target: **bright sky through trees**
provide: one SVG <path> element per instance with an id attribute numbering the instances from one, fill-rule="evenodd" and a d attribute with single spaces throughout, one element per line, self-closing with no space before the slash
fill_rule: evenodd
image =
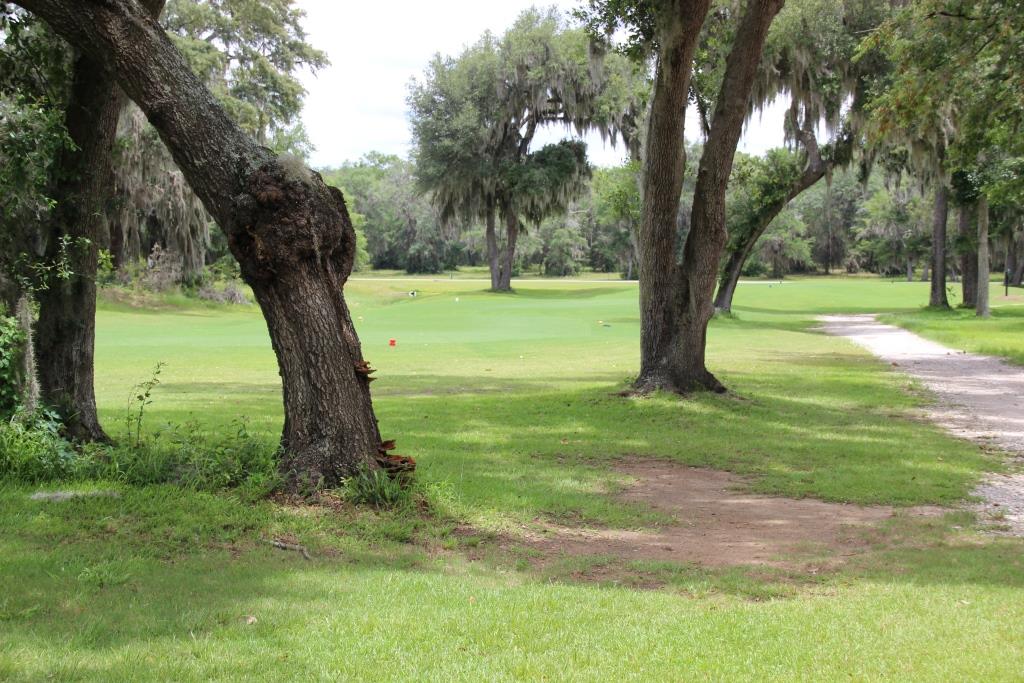
<path id="1" fill-rule="evenodd" d="M 406 115 L 407 85 L 410 79 L 421 75 L 433 53 L 454 54 L 488 30 L 501 34 L 526 7 L 554 4 L 565 12 L 581 4 L 578 0 L 481 2 L 470 0 L 445 0 L 433 4 L 414 0 L 368 3 L 342 3 L 335 0 L 297 0 L 308 15 L 305 24 L 312 45 L 327 52 L 332 64 L 314 77 L 305 72 L 300 76 L 309 93 L 302 118 L 316 150 L 311 159 L 313 166 L 335 166 L 374 150 L 406 156 L 412 141 Z M 785 105 L 776 104 L 760 116 L 755 116 L 739 145 L 741 150 L 755 155 L 783 143 L 782 120 Z M 598 135 L 587 136 L 590 159 L 598 165 L 618 165 L 626 151 L 605 146 Z M 534 145 L 538 147 L 565 137 L 562 130 L 547 130 L 537 135 Z M 699 126 L 691 119 L 687 125 L 688 137 L 694 137 Z M 381 42 L 387 42 L 387 50 L 381 50 Z"/>

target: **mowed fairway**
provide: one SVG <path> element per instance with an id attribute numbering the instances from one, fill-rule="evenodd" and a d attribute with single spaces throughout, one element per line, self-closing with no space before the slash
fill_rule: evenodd
<path id="1" fill-rule="evenodd" d="M 418 475 L 433 512 L 423 515 L 290 508 L 168 487 L 121 488 L 122 498 L 81 500 L 58 505 L 27 501 L 25 487 L 0 488 L 0 586 L 0 679 L 113 680 L 757 680 L 773 679 L 1014 680 L 1024 671 L 1024 543 L 978 532 L 969 514 L 955 509 L 915 523 L 899 517 L 863 539 L 864 552 L 840 568 L 802 573 L 740 567 L 724 569 L 636 564 L 610 582 L 585 581 L 586 558 L 569 567 L 538 566 L 534 554 L 507 541 L 543 521 L 629 529 L 653 524 L 658 515 L 610 495 L 630 482 L 612 468 L 616 460 L 640 455 L 746 474 L 754 492 L 865 504 L 955 506 L 967 496 L 983 472 L 1002 469 L 1001 460 L 914 417 L 924 398 L 915 386 L 855 346 L 814 330 L 816 316 L 832 312 L 874 312 L 930 323 L 917 309 L 927 297 L 927 284 L 861 279 L 802 280 L 739 286 L 734 315 L 711 325 L 709 365 L 733 392 L 724 396 L 629 398 L 618 396 L 638 368 L 637 289 L 631 282 L 522 281 L 512 295 L 486 294 L 483 282 L 425 279 L 353 280 L 346 290 L 367 358 L 379 370 L 373 388 L 382 434 L 418 460 Z M 272 443 L 280 430 L 281 400 L 276 366 L 259 310 L 200 306 L 145 311 L 107 304 L 100 309 L 96 383 L 102 418 L 112 435 L 122 434 L 129 390 L 159 362 L 166 363 L 144 420 L 149 432 L 193 420 L 205 431 L 229 430 L 242 416 Z M 260 539 L 290 536 L 313 550 L 313 561 L 270 548 Z M 1013 324 L 1018 308 L 992 291 L 999 324 Z M 953 319 L 941 333 L 967 339 Z"/>

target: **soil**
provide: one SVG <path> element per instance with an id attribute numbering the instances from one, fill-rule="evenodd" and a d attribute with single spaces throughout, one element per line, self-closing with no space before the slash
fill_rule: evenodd
<path id="1" fill-rule="evenodd" d="M 822 317 L 825 332 L 846 337 L 892 365 L 893 369 L 919 380 L 937 399 L 926 410 L 927 416 L 952 434 L 1005 454 L 1012 466 L 1024 463 L 1024 369 L 1010 364 L 1000 359 L 951 349 L 894 326 L 879 323 L 873 314 Z M 1007 475 L 990 474 L 973 493 L 984 501 L 975 509 L 998 524 L 1007 533 L 1024 536 L 1024 474 L 1015 473 Z"/>
<path id="2" fill-rule="evenodd" d="M 623 462 L 615 469 L 638 480 L 618 497 L 621 501 L 645 504 L 677 521 L 651 530 L 595 529 L 547 525 L 539 532 L 531 533 L 527 544 L 550 559 L 560 556 L 600 556 L 620 560 L 654 560 L 715 567 L 743 565 L 761 565 L 795 569 L 835 566 L 867 549 L 864 531 L 897 514 L 933 514 L 933 510 L 921 508 L 897 512 L 886 506 L 868 507 L 806 499 L 794 499 L 756 495 L 744 491 L 749 483 L 738 475 L 722 471 L 690 467 L 664 460 L 638 459 Z"/>

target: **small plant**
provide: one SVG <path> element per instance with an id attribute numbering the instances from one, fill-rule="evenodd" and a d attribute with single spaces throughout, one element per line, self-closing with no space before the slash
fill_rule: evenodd
<path id="1" fill-rule="evenodd" d="M 128 442 L 132 442 L 134 429 L 134 444 L 137 449 L 141 443 L 141 429 L 146 407 L 152 403 L 151 395 L 155 387 L 160 383 L 159 376 L 166 363 L 161 361 L 157 363 L 149 379 L 134 386 L 129 396 L 126 419 L 127 437 Z"/>
<path id="2" fill-rule="evenodd" d="M 402 475 L 394 477 L 382 469 L 372 469 L 365 464 L 360 464 L 355 474 L 343 480 L 341 488 L 343 497 L 351 503 L 362 505 L 371 505 L 380 509 L 388 509 L 404 507 L 411 503 L 412 496 L 407 477 Z"/>
<path id="3" fill-rule="evenodd" d="M 22 382 L 21 373 L 21 352 L 24 340 L 24 333 L 18 323 L 17 319 L 13 317 L 0 316 L 0 417 L 5 417 L 11 415 L 17 407 L 20 396 L 19 388 Z"/>

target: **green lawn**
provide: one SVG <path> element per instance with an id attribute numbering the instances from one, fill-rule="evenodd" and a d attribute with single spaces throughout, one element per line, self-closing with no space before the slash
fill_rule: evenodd
<path id="1" fill-rule="evenodd" d="M 27 501 L 25 486 L 0 487 L 0 585 L 10 588 L 0 593 L 0 679 L 206 680 L 249 679 L 479 680 L 880 679 L 901 680 L 1016 679 L 1024 668 L 1022 542 L 980 535 L 963 512 L 916 524 L 896 524 L 866 542 L 865 553 L 840 571 L 792 575 L 740 568 L 658 567 L 659 591 L 572 581 L 569 576 L 536 571 L 522 554 L 502 548 L 495 539 L 544 519 L 629 528 L 650 524 L 655 514 L 607 496 L 624 482 L 609 466 L 624 455 L 654 456 L 744 473 L 758 492 L 865 503 L 952 505 L 966 496 L 983 472 L 1001 468 L 997 459 L 913 417 L 923 399 L 913 386 L 853 345 L 813 330 L 815 316 L 829 312 L 881 312 L 935 335 L 978 335 L 975 321 L 918 313 L 928 285 L 859 278 L 741 284 L 732 317 L 713 322 L 709 365 L 733 391 L 727 396 L 623 398 L 616 395 L 638 368 L 638 324 L 635 282 L 523 281 L 513 295 L 487 294 L 475 280 L 390 276 L 351 282 L 347 290 L 367 358 L 379 369 L 374 395 L 383 435 L 398 440 L 398 452 L 414 456 L 432 515 L 298 509 L 167 487 L 121 488 L 122 497 L 49 504 Z M 98 318 L 97 385 L 102 416 L 113 435 L 121 434 L 128 392 L 159 361 L 167 362 L 145 428 L 194 420 L 205 430 L 224 431 L 241 416 L 273 442 L 281 421 L 279 379 L 259 311 L 195 306 L 142 310 L 106 303 Z M 290 534 L 314 551 L 314 561 L 272 549 L 259 539 Z M 1020 308 L 998 308 L 995 325 L 1009 325 Z M 453 534 L 455 524 L 476 526 L 475 535 Z"/>
<path id="2" fill-rule="evenodd" d="M 973 309 L 958 308 L 950 311 L 937 311 L 925 309 L 885 316 L 885 321 L 894 323 L 955 349 L 1004 357 L 1017 364 L 1024 364 L 1024 289 L 1010 288 L 1008 298 L 1002 285 L 993 284 L 990 291 L 991 317 L 987 319 L 979 319 Z"/>

